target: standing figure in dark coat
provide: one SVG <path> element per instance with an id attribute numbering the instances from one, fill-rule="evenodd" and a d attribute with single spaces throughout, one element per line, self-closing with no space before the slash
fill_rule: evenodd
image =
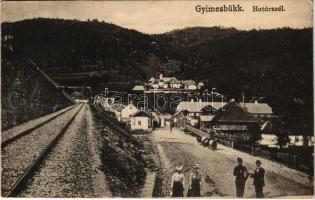
<path id="1" fill-rule="evenodd" d="M 237 197 L 243 197 L 244 195 L 244 193 L 245 183 L 248 177 L 247 173 L 247 169 L 246 167 L 242 165 L 242 160 L 239 156 L 237 159 L 238 164 L 234 169 L 233 174 L 236 178 L 235 177 L 236 194 Z"/>
<path id="2" fill-rule="evenodd" d="M 264 198 L 263 189 L 263 188 L 265 185 L 264 177 L 265 173 L 265 171 L 261 166 L 261 162 L 262 161 L 258 160 L 256 162 L 256 167 L 257 167 L 255 171 L 251 176 L 254 180 L 253 179 L 253 184 L 255 187 L 256 198 Z"/>
<path id="3" fill-rule="evenodd" d="M 190 175 L 189 189 L 187 195 L 187 197 L 200 197 L 201 195 L 201 191 L 200 193 L 201 187 L 201 175 L 199 171 L 200 167 L 199 168 L 199 164 L 195 164 L 193 167 L 193 171 Z"/>
<path id="4" fill-rule="evenodd" d="M 176 166 L 176 172 L 173 174 L 171 182 L 172 191 L 171 196 L 174 197 L 184 197 L 184 193 L 183 195 L 184 190 L 185 178 L 183 173 L 182 175 L 182 171 L 183 167 L 182 166 L 178 166 L 177 168 Z"/>

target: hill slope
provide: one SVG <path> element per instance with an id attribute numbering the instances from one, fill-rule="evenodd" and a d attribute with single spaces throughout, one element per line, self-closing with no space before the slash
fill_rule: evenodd
<path id="1" fill-rule="evenodd" d="M 30 57 L 58 82 L 67 85 L 91 85 L 95 91 L 103 91 L 104 87 L 122 90 L 130 90 L 134 84 L 141 83 L 153 75 L 163 72 L 169 75 L 175 75 L 179 78 L 190 78 L 205 82 L 208 88 L 216 87 L 218 91 L 230 97 L 240 99 L 243 91 L 247 100 L 258 98 L 271 104 L 275 109 L 275 114 L 287 116 L 289 123 L 297 127 L 303 127 L 308 130 L 312 129 L 313 117 L 312 38 L 312 29 L 289 29 L 240 31 L 232 28 L 207 27 L 194 27 L 156 35 L 148 35 L 103 22 L 92 21 L 84 22 L 73 20 L 43 19 L 33 19 L 10 23 L 2 23 L 2 29 L 3 35 L 13 35 L 12 45 L 16 57 Z"/>

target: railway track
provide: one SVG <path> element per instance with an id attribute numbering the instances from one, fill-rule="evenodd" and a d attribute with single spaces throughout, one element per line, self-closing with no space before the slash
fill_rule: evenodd
<path id="1" fill-rule="evenodd" d="M 2 196 L 9 197 L 16 197 L 25 187 L 27 182 L 33 175 L 37 171 L 39 167 L 57 144 L 60 139 L 65 133 L 83 107 L 85 107 L 83 103 L 66 110 L 28 130 L 23 131 L 15 136 L 8 139 L 2 142 L 1 152 L 2 164 L 2 182 L 1 184 Z"/>
<path id="2" fill-rule="evenodd" d="M 1 148 L 3 148 L 7 146 L 9 144 L 13 142 L 23 136 L 28 134 L 46 124 L 60 116 L 72 109 L 76 108 L 74 107 L 81 105 L 79 104 L 72 106 L 71 107 L 64 110 L 59 113 L 56 114 L 41 122 L 40 122 L 34 126 L 29 127 L 24 130 L 20 131 L 19 131 L 16 133 L 15 134 L 5 133 L 2 136 Z"/>

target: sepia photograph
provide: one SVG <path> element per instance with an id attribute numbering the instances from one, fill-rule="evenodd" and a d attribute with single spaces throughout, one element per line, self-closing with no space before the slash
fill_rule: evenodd
<path id="1" fill-rule="evenodd" d="M 203 198 L 212 199 L 263 198 L 314 199 L 314 121 L 313 0 L 190 0 L 180 1 L 1 1 L 1 198 L 32 198 Z"/>

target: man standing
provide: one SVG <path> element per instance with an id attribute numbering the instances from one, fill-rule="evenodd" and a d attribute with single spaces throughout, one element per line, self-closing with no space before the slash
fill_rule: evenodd
<path id="1" fill-rule="evenodd" d="M 244 191 L 246 179 L 248 178 L 247 173 L 247 169 L 246 167 L 242 165 L 242 160 L 239 156 L 237 159 L 238 165 L 234 168 L 233 175 L 236 176 L 235 182 L 236 188 L 236 196 L 239 197 L 243 197 L 244 195 Z"/>
<path id="2" fill-rule="evenodd" d="M 255 171 L 251 176 L 254 180 L 253 179 L 253 184 L 255 187 L 256 198 L 264 198 L 263 192 L 263 188 L 265 185 L 264 177 L 265 173 L 265 171 L 261 166 L 261 162 L 262 161 L 258 160 L 256 162 L 256 167 L 257 167 Z"/>

